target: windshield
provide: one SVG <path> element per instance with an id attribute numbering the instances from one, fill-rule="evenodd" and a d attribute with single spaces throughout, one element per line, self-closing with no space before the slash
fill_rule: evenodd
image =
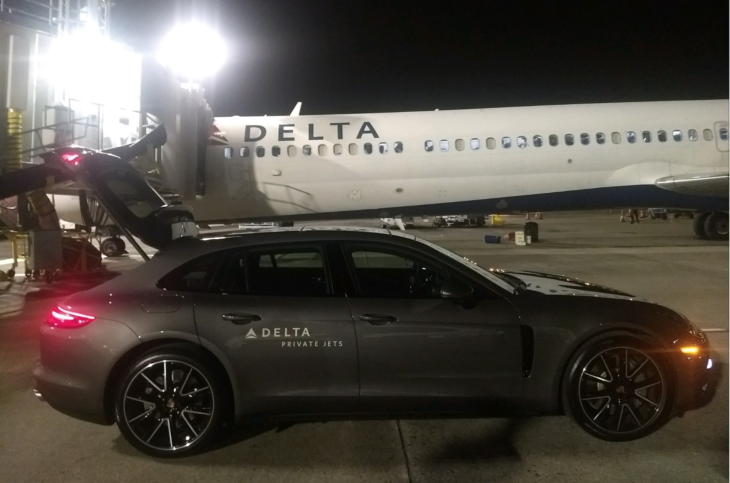
<path id="1" fill-rule="evenodd" d="M 414 237 L 415 240 L 435 250 L 486 278 L 491 282 L 510 292 L 512 292 L 515 286 L 511 281 L 506 280 L 507 277 L 496 276 L 496 274 L 483 268 L 474 262 L 451 251 L 421 238 Z"/>

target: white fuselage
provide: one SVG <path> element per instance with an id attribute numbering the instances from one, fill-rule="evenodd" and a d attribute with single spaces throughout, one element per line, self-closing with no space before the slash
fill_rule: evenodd
<path id="1" fill-rule="evenodd" d="M 197 221 L 287 218 L 311 218 L 362 213 L 381 216 L 462 213 L 469 202 L 482 201 L 472 212 L 494 213 L 526 208 L 541 209 L 518 200 L 558 193 L 563 197 L 596 189 L 643 187 L 654 189 L 656 180 L 670 176 L 728 174 L 728 100 L 711 100 L 550 106 L 370 114 L 275 117 L 216 117 L 205 164 L 205 195 L 183 201 L 193 207 Z M 630 203 L 608 197 L 605 204 L 618 206 Z M 566 135 L 573 135 L 573 145 L 566 145 Z M 550 135 L 557 135 L 557 145 L 551 145 Z M 681 134 L 681 140 L 675 140 L 675 130 Z M 667 140 L 659 140 L 663 130 Z"/>

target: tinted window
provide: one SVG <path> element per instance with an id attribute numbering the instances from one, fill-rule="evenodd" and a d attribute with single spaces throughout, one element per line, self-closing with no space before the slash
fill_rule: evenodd
<path id="1" fill-rule="evenodd" d="M 647 143 L 651 142 L 651 132 L 649 131 L 643 131 L 642 134 L 642 138 L 643 142 Z"/>
<path id="2" fill-rule="evenodd" d="M 425 151 L 429 152 L 433 151 L 434 147 L 434 145 L 433 141 L 427 140 L 426 142 L 425 140 L 424 147 Z"/>
<path id="3" fill-rule="evenodd" d="M 443 270 L 410 256 L 386 249 L 369 248 L 350 248 L 349 252 L 361 295 L 367 297 L 408 298 L 440 298 L 440 293 L 444 278 Z"/>
<path id="4" fill-rule="evenodd" d="M 676 141 L 682 141 L 682 134 L 681 130 L 674 130 L 673 133 L 673 139 Z"/>
<path id="5" fill-rule="evenodd" d="M 157 283 L 157 287 L 166 290 L 194 292 L 199 292 L 206 291 L 214 274 L 217 267 L 220 256 L 218 253 L 212 253 L 198 258 L 184 264 L 166 275 Z"/>
<path id="6" fill-rule="evenodd" d="M 635 143 L 636 141 L 636 136 L 635 132 L 631 131 L 627 131 L 626 134 L 627 141 L 630 143 Z"/>
<path id="7" fill-rule="evenodd" d="M 557 135 L 553 134 L 549 136 L 549 144 L 552 146 L 557 146 L 559 143 L 559 139 Z"/>
<path id="8" fill-rule="evenodd" d="M 312 152 L 311 146 L 309 145 L 304 145 L 302 148 L 302 153 L 306 156 L 310 156 Z"/>
<path id="9" fill-rule="evenodd" d="M 372 154 L 373 150 L 372 144 L 370 143 L 365 143 L 364 146 L 364 152 L 367 154 Z"/>
<path id="10" fill-rule="evenodd" d="M 272 149 L 272 156 L 277 157 L 279 157 L 281 153 L 281 148 L 278 146 L 273 146 Z"/>
<path id="11" fill-rule="evenodd" d="M 520 148 L 525 148 L 527 145 L 526 137 L 524 136 L 518 136 L 517 139 L 517 146 Z"/>
<path id="12" fill-rule="evenodd" d="M 387 143 L 383 142 L 381 143 L 379 143 L 379 150 L 380 154 L 386 154 L 388 151 L 388 147 Z"/>
<path id="13" fill-rule="evenodd" d="M 688 139 L 693 142 L 696 141 L 697 141 L 698 137 L 697 131 L 695 129 L 691 129 L 689 130 L 688 131 Z"/>
<path id="14" fill-rule="evenodd" d="M 402 153 L 403 151 L 403 143 L 401 142 L 395 142 L 394 145 L 394 152 L 397 153 Z"/>
<path id="15" fill-rule="evenodd" d="M 256 150 L 256 156 L 259 157 L 263 157 L 265 154 L 265 148 L 263 147 L 257 147 Z"/>
<path id="16" fill-rule="evenodd" d="M 503 137 L 502 140 L 502 147 L 506 149 L 511 147 L 511 138 L 509 137 Z"/>
<path id="17" fill-rule="evenodd" d="M 600 132 L 596 134 L 596 142 L 599 144 L 604 144 L 606 139 L 605 134 L 601 132 Z"/>
<path id="18" fill-rule="evenodd" d="M 240 156 L 243 157 L 248 157 L 249 155 L 249 148 L 247 147 L 241 147 L 240 150 Z"/>
<path id="19" fill-rule="evenodd" d="M 724 128 L 720 128 L 722 129 L 719 129 L 719 135 L 721 140 L 728 140 L 728 129 Z"/>
<path id="20" fill-rule="evenodd" d="M 534 136 L 533 137 L 533 145 L 536 147 L 541 147 L 543 144 L 543 140 L 541 136 L 540 135 L 536 135 Z"/>
<path id="21" fill-rule="evenodd" d="M 583 145 L 588 145 L 590 142 L 590 135 L 587 133 L 581 133 L 580 138 L 582 146 Z"/>
<path id="22" fill-rule="evenodd" d="M 574 136 L 571 134 L 566 134 L 565 137 L 565 144 L 569 146 L 572 146 L 574 143 Z"/>
<path id="23" fill-rule="evenodd" d="M 224 157 L 227 159 L 231 159 L 233 156 L 233 148 L 229 147 L 225 147 L 227 148 L 224 148 Z"/>
<path id="24" fill-rule="evenodd" d="M 328 292 L 322 254 L 317 248 L 298 248 L 290 248 L 251 250 L 246 254 L 246 277 L 249 293 L 261 295 L 324 295 Z"/>
<path id="25" fill-rule="evenodd" d="M 658 140 L 661 142 L 666 142 L 667 140 L 667 135 L 666 131 L 662 130 L 661 130 L 659 131 L 658 132 Z"/>

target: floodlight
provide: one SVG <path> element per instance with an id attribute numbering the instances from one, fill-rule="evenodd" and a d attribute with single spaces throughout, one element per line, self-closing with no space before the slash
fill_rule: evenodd
<path id="1" fill-rule="evenodd" d="M 226 52 L 225 44 L 217 33 L 211 29 L 199 24 L 187 24 L 175 28 L 164 40 L 158 52 L 157 59 L 163 66 L 167 67 L 186 80 L 193 81 L 213 74 L 221 67 L 225 60 Z"/>

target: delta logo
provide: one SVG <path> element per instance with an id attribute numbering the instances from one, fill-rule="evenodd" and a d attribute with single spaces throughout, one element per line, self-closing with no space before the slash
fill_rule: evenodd
<path id="1" fill-rule="evenodd" d="M 275 328 L 271 329 L 267 328 L 262 328 L 260 334 L 257 334 L 255 330 L 252 328 L 248 331 L 245 337 L 247 339 L 270 338 L 306 337 L 310 337 L 310 334 L 307 328 L 293 327 L 295 328 Z"/>

